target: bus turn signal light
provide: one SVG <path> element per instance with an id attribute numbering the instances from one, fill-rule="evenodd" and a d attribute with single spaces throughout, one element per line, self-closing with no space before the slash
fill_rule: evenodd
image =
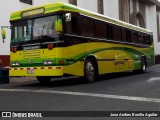
<path id="1" fill-rule="evenodd" d="M 54 46 L 52 45 L 54 44 L 48 44 L 48 49 L 51 50 L 52 50 Z"/>
<path id="2" fill-rule="evenodd" d="M 60 60 L 59 63 L 60 65 L 64 65 L 64 61 L 62 60 Z"/>
<path id="3" fill-rule="evenodd" d="M 12 47 L 12 52 L 15 53 L 17 52 L 17 48 L 15 46 L 13 49 Z"/>

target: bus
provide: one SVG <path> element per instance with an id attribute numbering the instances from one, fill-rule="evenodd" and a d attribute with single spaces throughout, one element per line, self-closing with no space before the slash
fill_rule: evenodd
<path id="1" fill-rule="evenodd" d="M 49 4 L 28 9 L 12 13 L 10 18 L 11 28 L 10 63 L 10 76 L 36 76 L 38 80 L 42 83 L 47 83 L 53 78 L 58 77 L 69 76 L 69 75 L 82 77 L 88 82 L 92 82 L 98 79 L 98 76 L 103 74 L 120 72 L 127 71 L 133 71 L 139 73 L 144 73 L 148 67 L 154 65 L 154 56 L 153 33 L 149 30 L 136 26 L 96 13 L 86 10 L 70 4 L 61 2 L 56 2 L 58 3 Z"/>

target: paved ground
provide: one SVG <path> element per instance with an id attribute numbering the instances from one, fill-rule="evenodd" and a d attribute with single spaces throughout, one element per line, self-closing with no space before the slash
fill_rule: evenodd
<path id="1" fill-rule="evenodd" d="M 115 74 L 111 74 L 101 77 L 99 81 L 89 84 L 84 84 L 81 79 L 75 78 L 74 77 L 65 79 L 67 78 L 53 80 L 50 84 L 43 85 L 38 82 L 35 77 L 19 78 L 10 78 L 10 84 L 0 84 L 0 111 L 154 111 L 160 111 L 160 64 L 148 69 L 148 72 L 144 74 L 133 74 L 132 72 L 128 72 Z M 63 119 L 68 120 L 72 119 L 81 120 L 83 119 L 92 120 L 96 119 L 101 120 L 114 120 L 118 119 L 125 120 L 148 120 L 146 119 L 154 120 L 158 120 L 158 118 L 128 118 L 126 117 L 122 118 L 118 118 L 92 117 L 88 118 L 62 118 L 58 117 L 53 119 L 59 120 Z M 98 116 L 98 113 L 91 113 L 92 115 L 94 114 Z M 76 116 L 77 113 L 70 113 Z M 88 112 L 88 116 L 90 113 Z"/>

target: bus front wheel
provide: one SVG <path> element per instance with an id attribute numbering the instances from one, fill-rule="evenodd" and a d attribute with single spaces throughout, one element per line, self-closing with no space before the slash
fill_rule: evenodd
<path id="1" fill-rule="evenodd" d="M 43 84 L 46 84 L 50 82 L 51 78 L 52 77 L 46 76 L 38 76 L 36 77 L 39 82 Z"/>
<path id="2" fill-rule="evenodd" d="M 141 60 L 141 68 L 140 72 L 143 73 L 145 73 L 147 70 L 146 58 L 145 60 L 144 56 Z"/>
<path id="3" fill-rule="evenodd" d="M 147 71 L 147 67 L 146 60 L 143 56 L 141 59 L 141 68 L 138 70 L 134 70 L 135 73 L 145 73 Z"/>
<path id="4" fill-rule="evenodd" d="M 94 82 L 97 78 L 97 69 L 96 64 L 92 59 L 88 59 L 85 61 L 84 74 L 85 81 L 91 83 L 89 82 Z"/>

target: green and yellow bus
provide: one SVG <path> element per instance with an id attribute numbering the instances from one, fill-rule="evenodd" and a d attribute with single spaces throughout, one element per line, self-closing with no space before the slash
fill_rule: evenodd
<path id="1" fill-rule="evenodd" d="M 153 34 L 152 32 L 146 29 L 142 28 L 117 20 L 113 19 L 97 13 L 91 12 L 87 10 L 66 3 L 58 2 L 59 3 L 50 4 L 42 6 L 32 8 L 12 13 L 10 18 L 11 28 L 11 37 L 10 70 L 10 76 L 36 76 L 39 81 L 43 83 L 50 81 L 52 77 L 59 77 L 71 75 L 76 76 L 84 77 L 86 81 L 91 82 L 95 81 L 99 75 L 118 72 L 128 71 L 132 70 L 133 71 L 142 73 L 146 71 L 146 68 L 154 64 L 154 57 Z"/>

